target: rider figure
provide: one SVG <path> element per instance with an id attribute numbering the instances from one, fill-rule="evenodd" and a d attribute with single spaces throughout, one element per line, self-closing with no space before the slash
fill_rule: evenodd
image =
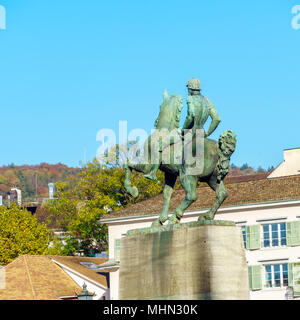
<path id="1" fill-rule="evenodd" d="M 213 104 L 209 99 L 205 97 L 201 94 L 200 82 L 197 78 L 192 78 L 187 82 L 188 94 L 187 102 L 188 108 L 188 113 L 184 124 L 182 129 L 184 135 L 184 130 L 193 129 L 193 130 L 198 129 L 203 129 L 204 125 L 210 115 L 212 121 L 208 130 L 203 137 L 208 137 L 214 132 L 221 121 L 216 109 Z"/>
<path id="2" fill-rule="evenodd" d="M 197 129 L 203 129 L 208 117 L 211 117 L 211 123 L 208 130 L 204 135 L 205 138 L 211 135 L 216 129 L 221 121 L 216 109 L 213 104 L 209 99 L 205 97 L 201 94 L 200 82 L 197 78 L 193 78 L 188 81 L 187 85 L 188 93 L 187 103 L 188 107 L 188 113 L 182 129 L 182 134 L 184 138 L 185 129 L 186 130 L 192 129 L 194 131 Z M 156 172 L 161 164 L 155 164 L 149 174 L 144 177 L 157 181 Z M 162 148 L 160 143 L 159 151 L 162 152 Z"/>

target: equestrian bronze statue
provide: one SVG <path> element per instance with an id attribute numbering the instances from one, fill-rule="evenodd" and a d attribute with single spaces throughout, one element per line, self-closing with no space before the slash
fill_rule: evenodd
<path id="1" fill-rule="evenodd" d="M 230 158 L 236 147 L 236 134 L 230 130 L 223 132 L 217 141 L 208 138 L 215 130 L 220 123 L 220 119 L 216 109 L 209 99 L 201 95 L 200 83 L 198 79 L 193 78 L 187 83 L 188 93 L 187 103 L 188 107 L 188 114 L 182 129 L 179 125 L 183 106 L 181 95 L 168 95 L 165 90 L 158 118 L 155 122 L 155 130 L 147 139 L 144 146 L 144 155 L 142 161 L 128 161 L 125 170 L 125 180 L 124 185 L 127 192 L 134 197 L 138 197 L 138 189 L 131 184 L 132 169 L 142 173 L 149 179 L 156 180 L 156 172 L 159 168 L 165 175 L 165 183 L 163 193 L 164 202 L 160 216 L 153 222 L 152 226 L 161 226 L 168 220 L 169 225 L 179 223 L 185 211 L 197 198 L 196 189 L 198 181 L 207 183 L 216 193 L 216 199 L 209 211 L 199 217 L 198 221 L 213 220 L 217 211 L 228 195 L 223 181 L 229 171 Z M 168 219 L 169 207 L 175 183 L 178 176 L 185 193 L 185 198 L 175 210 L 173 214 Z M 204 131 L 204 125 L 210 116 L 211 122 L 207 132 Z"/>

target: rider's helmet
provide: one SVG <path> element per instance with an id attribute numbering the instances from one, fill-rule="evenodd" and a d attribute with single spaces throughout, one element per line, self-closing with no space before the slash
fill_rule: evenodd
<path id="1" fill-rule="evenodd" d="M 186 87 L 187 85 L 187 88 L 192 90 L 199 91 L 201 90 L 200 85 L 200 81 L 198 79 L 194 78 L 193 78 L 188 81 Z"/>

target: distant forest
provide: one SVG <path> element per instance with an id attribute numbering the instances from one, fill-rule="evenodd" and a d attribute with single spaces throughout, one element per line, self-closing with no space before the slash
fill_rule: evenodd
<path id="1" fill-rule="evenodd" d="M 81 169 L 69 167 L 61 163 L 53 165 L 46 163 L 42 163 L 38 165 L 28 165 L 16 166 L 12 164 L 0 167 L 0 191 L 6 193 L 13 187 L 19 187 L 22 191 L 22 196 L 23 200 L 37 198 L 48 197 L 49 194 L 48 189 L 48 183 L 62 181 L 69 181 L 77 176 Z"/>
<path id="2" fill-rule="evenodd" d="M 61 181 L 62 182 L 69 182 L 78 176 L 81 168 L 72 168 L 60 163 L 54 165 L 46 163 L 42 163 L 38 165 L 28 165 L 16 166 L 12 164 L 0 167 L 0 192 L 4 193 L 9 192 L 12 187 L 19 187 L 22 191 L 22 197 L 24 201 L 39 198 L 48 197 L 48 183 Z M 229 175 L 242 175 L 266 172 L 270 172 L 275 168 L 271 167 L 264 169 L 262 167 L 254 168 L 245 163 L 241 167 L 231 164 Z"/>
<path id="3" fill-rule="evenodd" d="M 260 166 L 258 168 L 254 168 L 250 166 L 246 163 L 239 167 L 232 163 L 230 167 L 230 170 L 229 175 L 240 175 L 251 174 L 260 173 L 271 172 L 275 169 L 274 168 L 273 166 L 268 167 L 270 168 L 265 169 Z"/>

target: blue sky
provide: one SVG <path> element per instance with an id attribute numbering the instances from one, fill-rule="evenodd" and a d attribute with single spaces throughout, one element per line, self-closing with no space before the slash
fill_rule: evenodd
<path id="1" fill-rule="evenodd" d="M 96 140 L 96 133 L 103 128 L 110 128 L 118 132 L 118 120 L 128 120 L 128 129 L 142 128 L 150 133 L 159 110 L 164 88 L 171 93 L 181 94 L 186 98 L 186 81 L 192 77 L 199 77 L 203 89 L 202 93 L 213 101 L 220 115 L 222 122 L 212 137 L 216 139 L 226 128 L 237 132 L 238 144 L 231 161 L 240 166 L 245 162 L 256 167 L 260 165 L 265 168 L 278 165 L 283 160 L 283 149 L 300 147 L 299 127 L 300 123 L 300 30 L 295 30 L 291 27 L 292 7 L 300 3 L 295 0 L 250 1 L 226 0 L 144 1 L 60 0 L 0 0 L 0 4 L 6 8 L 7 29 L 0 31 L 0 82 L 1 138 L 0 165 L 15 164 L 37 164 L 41 162 L 57 163 L 61 162 L 71 166 L 78 166 L 83 159 L 85 145 L 88 161 L 95 157 L 99 144 Z M 187 108 L 185 103 L 182 118 L 183 123 Z"/>

